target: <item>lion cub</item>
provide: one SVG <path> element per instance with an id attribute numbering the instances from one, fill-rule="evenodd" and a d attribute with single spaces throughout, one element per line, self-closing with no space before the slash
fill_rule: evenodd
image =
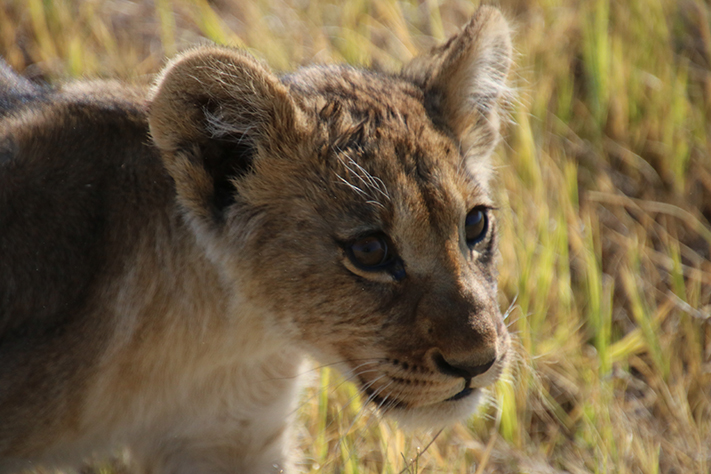
<path id="1" fill-rule="evenodd" d="M 412 425 L 439 426 L 468 416 L 482 397 L 482 389 L 498 379 L 508 357 L 509 337 L 497 304 L 495 262 L 497 227 L 489 185 L 489 157 L 499 137 L 499 117 L 511 55 L 508 27 L 498 10 L 482 7 L 459 34 L 394 75 L 339 66 L 314 66 L 280 77 L 246 53 L 218 47 L 199 47 L 180 56 L 167 66 L 150 92 L 107 82 L 81 83 L 54 90 L 39 89 L 0 65 L 0 472 L 12 472 L 44 463 L 63 465 L 128 446 L 141 472 L 198 473 L 261 473 L 289 471 L 287 436 L 305 353 L 322 363 L 337 366 L 379 410 Z"/>

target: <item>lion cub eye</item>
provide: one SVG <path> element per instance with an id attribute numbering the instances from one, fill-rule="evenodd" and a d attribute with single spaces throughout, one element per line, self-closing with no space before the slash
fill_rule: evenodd
<path id="1" fill-rule="evenodd" d="M 365 269 L 374 269 L 388 262 L 391 258 L 388 252 L 388 246 L 384 237 L 379 235 L 370 235 L 358 239 L 350 244 L 348 253 L 353 263 Z"/>
<path id="2" fill-rule="evenodd" d="M 469 246 L 472 246 L 480 242 L 486 235 L 488 228 L 488 218 L 485 208 L 478 207 L 471 210 L 467 215 L 465 221 L 465 231 L 466 241 Z"/>

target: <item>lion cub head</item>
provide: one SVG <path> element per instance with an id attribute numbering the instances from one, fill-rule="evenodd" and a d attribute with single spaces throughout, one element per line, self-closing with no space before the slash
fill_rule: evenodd
<path id="1" fill-rule="evenodd" d="M 154 91 L 150 113 L 151 132 L 177 188 L 178 199 L 197 238 L 235 293 L 235 318 L 257 318 L 272 340 L 304 349 L 323 363 L 336 365 L 382 410 L 408 421 L 431 425 L 456 420 L 473 411 L 484 387 L 498 379 L 506 360 L 510 341 L 498 307 L 495 263 L 497 223 L 489 187 L 490 174 L 489 157 L 499 137 L 499 115 L 512 53 L 507 24 L 494 8 L 481 8 L 463 31 L 438 48 L 406 65 L 399 75 L 391 75 L 339 66 L 310 67 L 280 78 L 246 53 L 209 46 L 186 53 L 167 67 Z"/>

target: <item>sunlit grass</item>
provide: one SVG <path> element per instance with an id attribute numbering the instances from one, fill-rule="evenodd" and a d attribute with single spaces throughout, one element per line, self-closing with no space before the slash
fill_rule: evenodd
<path id="1" fill-rule="evenodd" d="M 452 473 L 519 472 L 711 473 L 711 148 L 708 135 L 711 111 L 711 8 L 703 0 L 628 0 L 502 0 L 498 3 L 516 24 L 517 67 L 512 77 L 520 96 L 511 109 L 512 122 L 498 156 L 502 229 L 500 279 L 502 309 L 513 304 L 508 320 L 518 354 L 505 380 L 492 389 L 492 405 L 467 423 L 442 432 L 430 446 L 434 433 L 403 434 L 390 421 L 377 419 L 335 371 L 322 370 L 303 398 L 295 431 L 303 472 L 375 473 L 426 472 Z M 280 0 L 223 1 L 193 0 L 121 1 L 7 0 L 0 5 L 0 52 L 13 66 L 33 78 L 51 82 L 89 76 L 148 81 L 169 54 L 206 40 L 250 49 L 282 72 L 310 62 L 347 62 L 394 71 L 412 56 L 454 32 L 478 6 L 470 1 Z"/>

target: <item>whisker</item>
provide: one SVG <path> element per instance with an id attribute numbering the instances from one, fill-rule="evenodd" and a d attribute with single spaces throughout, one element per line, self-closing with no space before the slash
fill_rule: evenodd
<path id="1" fill-rule="evenodd" d="M 375 177 L 371 174 L 344 151 L 337 147 L 333 147 L 335 155 L 343 167 L 347 170 L 349 175 L 361 185 L 354 183 L 336 173 L 338 180 L 362 197 L 366 198 L 366 203 L 385 209 L 386 207 L 379 197 L 381 197 L 390 203 L 391 199 L 389 193 L 383 181 L 379 178 Z"/>
<path id="2" fill-rule="evenodd" d="M 370 402 L 374 402 L 379 396 L 383 392 L 395 382 L 391 380 L 389 383 L 379 388 L 370 395 L 368 397 L 359 411 L 354 418 L 345 434 L 350 433 L 357 420 L 361 417 L 365 409 L 369 406 Z M 392 394 L 391 393 L 382 400 L 376 410 L 383 411 L 387 410 L 388 408 L 395 405 L 398 402 L 394 400 L 389 401 L 385 406 L 383 405 Z M 379 421 L 375 415 L 369 419 L 367 421 L 363 429 L 364 432 L 369 431 L 373 425 Z M 359 444 L 354 444 L 349 451 L 348 459 L 350 459 L 354 456 L 358 449 Z M 398 395 L 402 393 L 402 390 L 399 390 Z M 341 440 L 339 439 L 338 445 L 340 446 Z M 365 442 L 362 438 L 361 443 Z M 377 415 L 377 411 L 373 414 Z"/>
<path id="3" fill-rule="evenodd" d="M 514 297 L 506 311 L 505 311 L 503 315 L 503 319 L 506 320 L 508 319 L 510 315 L 516 307 L 516 303 L 518 299 L 518 292 Z"/>
<path id="4" fill-rule="evenodd" d="M 374 368 L 373 370 L 364 370 L 352 373 L 349 377 L 345 377 L 337 383 L 334 382 L 327 387 L 322 387 L 317 390 L 300 403 L 289 415 L 291 415 L 305 406 L 318 396 L 322 394 L 324 390 L 328 390 L 330 395 L 331 394 L 335 393 L 340 387 L 346 383 L 351 382 L 360 375 L 367 373 L 376 372 Z M 351 398 L 346 406 L 350 404 L 356 398 L 351 396 Z M 368 364 L 366 363 L 360 365 L 363 366 Z"/>
<path id="5" fill-rule="evenodd" d="M 322 364 L 309 368 L 309 369 L 292 376 L 278 377 L 273 377 L 262 379 L 265 380 L 280 380 L 293 379 L 298 378 L 307 374 L 315 372 L 324 368 L 329 368 L 350 362 L 358 361 L 362 360 L 365 361 L 369 361 L 349 370 L 355 370 L 364 364 L 368 364 L 369 363 L 374 364 L 387 360 L 384 358 L 364 358 L 362 359 L 346 359 L 326 364 Z"/>
<path id="6" fill-rule="evenodd" d="M 357 414 L 355 415 L 348 428 L 339 438 L 333 449 L 333 456 L 335 457 L 341 447 L 342 442 L 345 436 L 346 435 L 351 432 L 356 422 L 370 402 L 374 400 L 375 397 L 393 383 L 392 381 L 384 386 L 376 390 L 363 402 L 361 407 Z M 369 388 L 379 380 L 387 376 L 384 374 L 374 379 L 364 386 L 364 389 Z M 352 457 L 355 452 L 355 447 L 350 451 L 348 459 Z M 352 397 L 349 404 L 356 398 Z"/>

